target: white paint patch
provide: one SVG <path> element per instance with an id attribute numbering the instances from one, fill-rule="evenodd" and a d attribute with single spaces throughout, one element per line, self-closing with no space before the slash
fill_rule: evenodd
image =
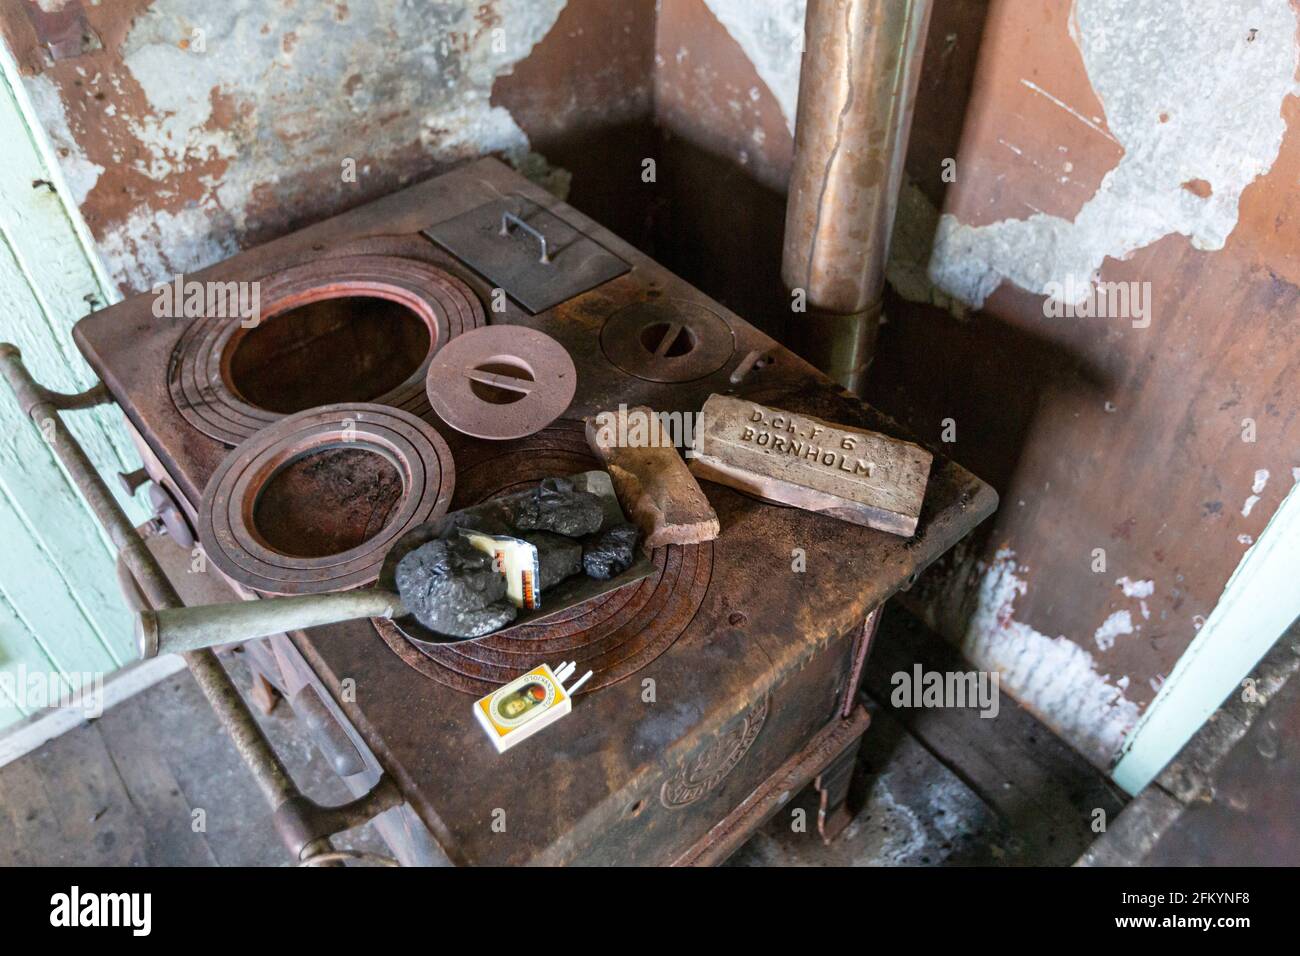
<path id="1" fill-rule="evenodd" d="M 1051 638 L 1014 619 L 1014 601 L 1028 589 L 1011 549 L 1000 549 L 981 581 L 976 607 L 963 641 L 963 651 L 976 667 L 1001 672 L 1002 685 L 1052 729 L 1101 768 L 1108 768 L 1121 749 L 1126 735 L 1138 720 L 1138 707 L 1108 675 L 1099 673 L 1093 656 L 1080 645 L 1064 636 Z"/>
<path id="2" fill-rule="evenodd" d="M 27 79 L 25 85 L 33 106 L 59 158 L 59 164 L 73 200 L 79 207 L 91 191 L 105 168 L 90 161 L 85 155 L 71 132 L 64 107 L 57 88 L 52 80 L 42 74 Z"/>
<path id="3" fill-rule="evenodd" d="M 1116 585 L 1120 587 L 1126 597 L 1142 599 L 1149 597 L 1154 593 L 1154 580 L 1146 580 L 1133 581 L 1126 576 L 1116 580 Z"/>
<path id="4" fill-rule="evenodd" d="M 705 0 L 706 5 L 742 49 L 780 106 L 788 128 L 793 136 L 796 116 L 801 58 L 798 53 L 803 44 L 806 0 L 783 0 L 779 3 L 756 3 L 751 0 Z"/>
<path id="5" fill-rule="evenodd" d="M 942 216 L 929 271 L 940 288 L 978 308 L 1005 278 L 1022 288 L 1042 295 L 1063 287 L 1078 289 L 1081 302 L 1106 258 L 1122 259 L 1170 234 L 1186 235 L 1197 250 L 1220 250 L 1237 223 L 1241 192 L 1274 164 L 1287 128 L 1280 111 L 1285 97 L 1298 92 L 1297 10 L 1282 0 L 1241 0 L 1231 3 L 1170 3 L 1165 0 L 1075 0 L 1071 33 L 1080 50 L 1090 82 L 1104 108 L 1109 135 L 1096 122 L 1042 88 L 1022 81 L 1072 115 L 1075 120 L 1119 142 L 1126 152 L 1073 221 L 1039 212 L 1027 218 L 969 227 L 948 214 Z M 1213 193 L 1204 199 L 1182 185 L 1196 178 L 1210 183 Z"/>
<path id="6" fill-rule="evenodd" d="M 1241 512 L 1243 517 L 1248 517 L 1257 503 L 1261 500 L 1261 494 L 1265 489 L 1270 474 L 1267 469 L 1259 469 L 1255 473 L 1252 485 L 1252 493 L 1244 502 Z"/>
<path id="7" fill-rule="evenodd" d="M 1116 580 L 1115 584 L 1121 588 L 1126 597 L 1138 599 L 1140 612 L 1144 620 L 1150 618 L 1150 611 L 1146 599 L 1154 593 L 1154 580 L 1133 581 L 1126 576 Z"/>
<path id="8" fill-rule="evenodd" d="M 1269 484 L 1269 468 L 1260 468 L 1255 474 L 1255 480 L 1251 486 L 1251 494 L 1242 505 L 1242 518 L 1248 518 L 1260 501 L 1260 493 L 1264 491 L 1264 486 Z"/>
<path id="9" fill-rule="evenodd" d="M 234 255 L 239 251 L 228 216 L 214 205 L 204 204 L 185 208 L 178 213 L 138 209 L 121 225 L 107 232 L 99 244 L 101 255 L 112 267 L 115 281 L 137 290 L 150 288 L 159 279 L 177 272 L 191 272 Z M 218 227 L 224 221 L 226 229 Z"/>
<path id="10" fill-rule="evenodd" d="M 1130 611 L 1126 609 L 1111 613 L 1094 634 L 1094 640 L 1100 651 L 1107 651 L 1112 649 L 1118 637 L 1134 633 L 1134 627 Z"/>

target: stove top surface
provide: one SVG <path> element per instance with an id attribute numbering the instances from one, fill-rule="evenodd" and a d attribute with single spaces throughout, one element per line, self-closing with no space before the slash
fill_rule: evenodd
<path id="1" fill-rule="evenodd" d="M 73 331 L 78 344 L 148 446 L 191 518 L 231 448 L 306 403 L 362 400 L 391 405 L 432 425 L 451 453 L 441 475 L 453 485 L 452 510 L 546 477 L 598 467 L 582 434 L 582 417 L 623 404 L 693 414 L 714 391 L 908 439 L 894 423 L 838 388 L 797 357 L 606 230 L 494 160 L 481 160 L 185 277 L 188 282 L 261 282 L 264 322 L 248 331 L 235 320 L 156 319 L 151 294 L 137 296 L 83 319 Z M 772 730 L 758 737 L 744 771 L 722 775 L 705 789 L 732 806 L 790 754 L 777 743 L 797 725 L 813 732 L 831 718 L 836 702 L 772 696 L 828 648 L 849 641 L 869 610 L 898 590 L 995 509 L 997 495 L 981 481 L 933 448 L 935 459 L 916 536 L 909 540 L 800 510 L 765 504 L 705 481 L 701 484 L 722 521 L 722 535 L 710 544 L 659 549 L 650 579 L 579 606 L 558 619 L 431 651 L 417 649 L 391 628 L 362 621 L 305 631 L 292 638 L 454 861 L 506 863 L 578 859 L 584 846 L 618 837 L 629 854 L 648 839 L 661 856 L 699 835 L 674 822 L 662 780 L 753 722 L 759 707 Z M 438 419 L 423 392 L 423 370 L 444 343 L 482 324 L 527 326 L 548 333 L 569 351 L 579 374 L 575 400 L 560 419 L 534 435 L 504 442 L 464 436 Z M 493 265 L 490 280 L 429 238 L 444 224 L 503 199 L 541 208 L 605 256 L 597 285 L 536 312 L 494 290 L 512 278 Z M 596 672 L 568 716 L 535 738 L 498 757 L 471 716 L 472 700 L 534 666 L 568 659 Z M 397 303 L 407 326 L 400 332 L 389 304 L 386 325 L 351 330 L 350 298 Z M 649 800 L 664 817 L 648 814 L 621 837 L 626 808 Z M 495 839 L 489 817 L 497 807 L 511 814 L 513 839 Z M 525 249 L 531 237 L 512 228 L 510 241 Z M 376 366 L 375 355 L 398 356 L 392 368 Z M 338 692 L 345 680 L 355 682 L 351 700 Z M 547 301 L 533 291 L 525 297 L 535 308 Z"/>

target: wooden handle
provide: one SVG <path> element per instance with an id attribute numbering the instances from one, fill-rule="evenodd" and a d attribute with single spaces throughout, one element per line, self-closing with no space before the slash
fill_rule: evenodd
<path id="1" fill-rule="evenodd" d="M 287 631 L 369 617 L 391 618 L 406 613 L 397 594 L 381 589 L 357 590 L 148 611 L 139 613 L 136 627 L 137 645 L 143 658 L 172 653 L 179 653 L 231 643 L 236 643 Z"/>

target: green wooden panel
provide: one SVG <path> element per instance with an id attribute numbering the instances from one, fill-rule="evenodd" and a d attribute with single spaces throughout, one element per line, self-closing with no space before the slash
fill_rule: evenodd
<path id="1" fill-rule="evenodd" d="M 0 592 L 0 672 L 6 673 L 16 680 L 24 672 L 47 672 L 55 670 L 54 665 L 35 642 L 26 638 L 30 633 L 26 625 L 19 617 L 5 595 Z M 15 722 L 31 712 L 24 695 L 6 693 L 4 685 L 0 682 L 0 727 Z"/>
<path id="2" fill-rule="evenodd" d="M 0 671 L 15 673 L 18 667 L 66 675 L 110 671 L 133 658 L 131 619 L 116 585 L 113 549 L 40 433 L 20 411 L 7 388 L 0 385 L 0 616 Z M 106 281 L 44 135 L 37 125 L 8 50 L 0 49 L 0 339 L 17 344 L 37 382 L 60 391 L 81 391 L 96 381 L 71 341 L 70 328 L 81 316 L 117 297 Z M 138 459 L 115 408 L 108 406 L 64 415 L 71 430 L 103 475 L 138 467 Z M 0 728 L 24 716 L 31 708 L 0 693 Z M 143 510 L 134 502 L 124 502 L 133 520 L 143 520 Z"/>

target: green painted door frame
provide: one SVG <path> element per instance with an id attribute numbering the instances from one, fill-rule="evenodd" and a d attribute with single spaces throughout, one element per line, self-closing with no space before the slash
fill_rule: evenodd
<path id="1" fill-rule="evenodd" d="M 0 384 L 0 729 L 38 711 L 52 693 L 68 694 L 91 675 L 104 676 L 134 658 L 130 616 L 116 584 L 113 548 L 39 433 L 21 412 L 7 387 Z M 8 50 L 0 46 L 0 339 L 17 344 L 37 382 L 58 391 L 79 392 L 96 382 L 71 340 L 70 329 L 79 318 L 116 298 L 40 126 Z M 113 405 L 65 414 L 70 427 L 102 474 L 138 468 L 138 457 Z M 141 507 L 125 500 L 133 520 L 144 520 Z"/>

